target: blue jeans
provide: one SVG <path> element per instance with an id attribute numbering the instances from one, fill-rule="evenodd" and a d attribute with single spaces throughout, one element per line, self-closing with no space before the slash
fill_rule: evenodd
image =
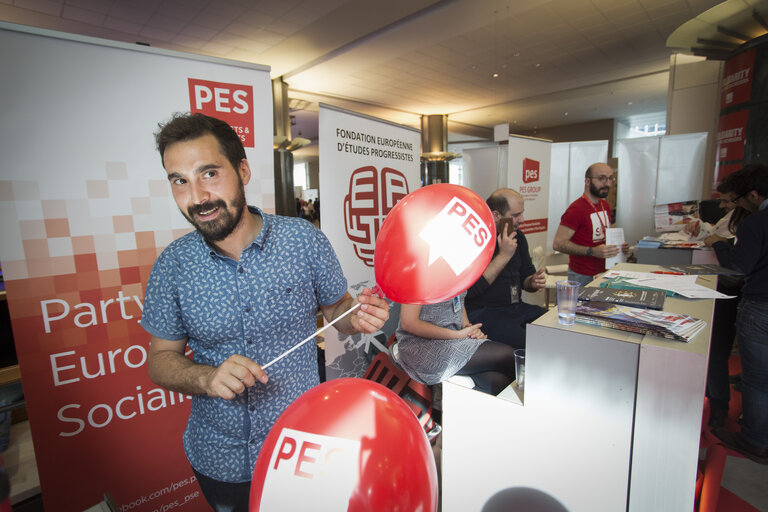
<path id="1" fill-rule="evenodd" d="M 233 483 L 219 481 L 203 475 L 192 468 L 193 472 L 196 477 L 204 497 L 213 510 L 217 512 L 249 512 L 249 502 L 251 482 Z"/>
<path id="2" fill-rule="evenodd" d="M 768 448 L 768 302 L 763 302 L 742 298 L 738 308 L 737 325 L 737 336 L 742 366 L 742 399 L 743 419 L 741 432 L 744 439 L 760 448 Z"/>
<path id="3" fill-rule="evenodd" d="M 594 276 L 589 276 L 577 273 L 573 271 L 569 268 L 568 271 L 568 280 L 575 281 L 579 282 L 582 286 L 586 286 L 594 280 Z"/>

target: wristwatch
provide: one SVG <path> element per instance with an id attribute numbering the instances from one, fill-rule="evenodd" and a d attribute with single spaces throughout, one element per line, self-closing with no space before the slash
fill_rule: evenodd
<path id="1" fill-rule="evenodd" d="M 593 256 L 593 247 L 588 247 L 586 255 L 589 256 Z"/>

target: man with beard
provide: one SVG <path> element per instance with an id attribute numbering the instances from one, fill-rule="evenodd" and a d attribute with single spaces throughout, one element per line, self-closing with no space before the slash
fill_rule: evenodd
<path id="1" fill-rule="evenodd" d="M 625 253 L 629 246 L 625 244 L 621 247 L 605 244 L 605 231 L 611 224 L 610 205 L 605 201 L 615 180 L 613 168 L 603 163 L 594 163 L 585 172 L 585 185 L 584 194 L 570 205 L 561 218 L 561 222 L 555 235 L 553 243 L 554 250 L 570 255 L 569 260 L 568 279 L 585 285 L 591 282 L 595 275 L 605 271 L 605 259 L 616 256 L 621 249 Z"/>
<path id="2" fill-rule="evenodd" d="M 524 220 L 524 198 L 513 189 L 503 188 L 494 192 L 486 201 L 497 224 L 497 240 L 494 256 L 478 281 L 469 288 L 465 301 L 469 321 L 473 324 L 480 323 L 483 331 L 489 339 L 509 345 L 515 348 L 525 348 L 525 326 L 546 312 L 545 308 L 521 302 L 521 290 L 536 292 L 547 284 L 543 268 L 537 272 L 531 260 L 526 236 L 518 228 Z"/>
<path id="3" fill-rule="evenodd" d="M 339 263 L 327 238 L 308 221 L 268 214 L 246 203 L 245 186 L 252 176 L 240 138 L 225 122 L 201 114 L 177 115 L 156 133 L 156 142 L 176 204 L 196 230 L 172 242 L 157 259 L 149 279 L 141 324 L 152 336 L 147 365 L 151 379 L 168 390 L 193 395 L 190 417 L 183 437 L 185 452 L 205 497 L 214 510 L 248 511 L 250 482 L 259 451 L 274 422 L 290 403 L 319 382 L 316 347 L 310 342 L 270 367 L 269 377 L 261 367 L 315 332 L 318 309 L 329 322 L 343 314 L 354 304 Z M 357 299 L 361 307 L 334 325 L 342 333 L 375 333 L 388 317 L 388 303 L 366 289 Z M 187 346 L 194 353 L 194 360 L 184 356 Z"/>

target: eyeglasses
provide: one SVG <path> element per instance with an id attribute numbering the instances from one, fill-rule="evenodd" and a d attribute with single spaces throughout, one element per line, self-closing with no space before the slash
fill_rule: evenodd
<path id="1" fill-rule="evenodd" d="M 616 177 L 612 175 L 600 175 L 602 176 L 589 177 L 590 180 L 596 180 L 600 182 L 601 183 L 606 183 L 610 181 L 611 183 L 615 183 L 616 181 Z"/>
<path id="2" fill-rule="evenodd" d="M 749 193 L 747 192 L 745 193 L 743 193 L 730 200 L 731 203 L 737 203 L 738 200 L 744 197 Z"/>

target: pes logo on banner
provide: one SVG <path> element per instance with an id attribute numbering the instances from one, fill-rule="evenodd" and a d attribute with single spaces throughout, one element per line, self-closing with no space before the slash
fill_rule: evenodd
<path id="1" fill-rule="evenodd" d="M 522 178 L 524 183 L 529 183 L 539 181 L 540 177 L 540 163 L 535 160 L 527 158 L 523 158 L 523 173 Z"/>
<path id="2" fill-rule="evenodd" d="M 374 267 L 374 250 L 376 238 L 384 219 L 401 198 L 408 194 L 408 184 L 404 174 L 397 170 L 385 167 L 379 172 L 374 166 L 367 166 L 356 169 L 350 177 L 349 191 L 344 200 L 344 216 L 346 235 L 353 245 L 356 256 L 368 267 Z"/>
<path id="3" fill-rule="evenodd" d="M 350 497 L 359 479 L 360 455 L 361 442 L 336 437 L 283 428 L 271 456 L 264 482 L 259 510 L 263 512 L 281 512 L 287 510 L 312 510 L 321 508 L 322 510 L 344 512 L 348 510 Z"/>
<path id="4" fill-rule="evenodd" d="M 429 245 L 428 265 L 432 265 L 440 256 L 446 261 L 454 273 L 458 276 L 480 255 L 491 239 L 491 234 L 481 220 L 481 216 L 474 211 L 463 201 L 458 198 L 454 197 L 424 228 L 418 235 Z"/>
<path id="5" fill-rule="evenodd" d="M 215 82 L 189 78 L 188 82 L 190 103 L 190 112 L 195 113 L 200 113 L 223 120 L 231 126 L 240 138 L 245 147 L 254 147 L 253 86 Z"/>

